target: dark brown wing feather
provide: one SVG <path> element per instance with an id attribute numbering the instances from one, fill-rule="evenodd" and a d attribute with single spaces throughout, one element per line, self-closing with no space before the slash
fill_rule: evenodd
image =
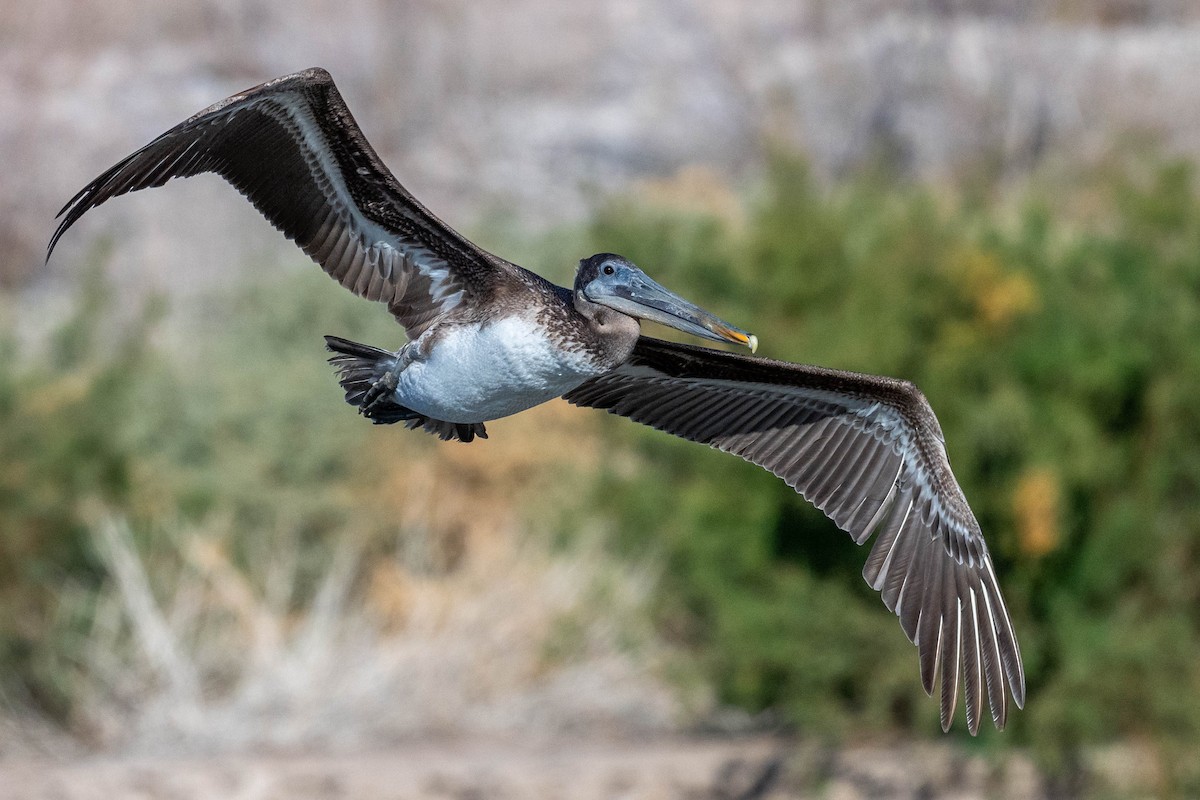
<path id="1" fill-rule="evenodd" d="M 272 223 L 348 289 L 363 297 L 385 302 L 413 339 L 435 319 L 463 304 L 477 303 L 518 268 L 487 253 L 445 225 L 413 198 L 390 173 L 364 137 L 326 70 L 315 68 L 267 82 L 214 105 L 167 132 L 100 175 L 66 204 L 48 249 L 48 256 L 64 232 L 91 208 L 124 193 L 162 185 L 172 178 L 214 172 L 228 180 Z"/>
<path id="2" fill-rule="evenodd" d="M 909 382 L 754 358 L 642 337 L 625 365 L 572 391 L 565 398 L 574 404 L 604 409 L 667 432 L 741 456 L 781 477 L 861 544 L 877 532 L 863 574 L 918 647 L 923 686 L 929 694 L 940 677 L 942 729 L 950 727 L 962 678 L 968 728 L 977 733 L 984 693 L 995 725 L 1005 725 L 1009 693 L 1020 708 L 1026 692 L 1018 645 L 979 526 L 951 472 L 938 422 L 923 395 Z"/>

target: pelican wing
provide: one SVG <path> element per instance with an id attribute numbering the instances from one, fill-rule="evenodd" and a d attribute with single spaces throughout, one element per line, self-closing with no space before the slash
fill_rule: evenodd
<path id="1" fill-rule="evenodd" d="M 66 204 L 48 249 L 48 256 L 64 232 L 91 208 L 124 193 L 162 185 L 170 179 L 214 171 L 235 186 L 277 228 L 296 243 L 331 276 L 359 296 L 384 302 L 413 339 L 437 318 L 464 303 L 471 303 L 517 268 L 475 246 L 432 215 L 401 186 L 368 143 L 325 69 L 314 68 L 271 81 L 215 104 L 167 132 L 100 175 Z"/>
<path id="2" fill-rule="evenodd" d="M 666 432 L 737 455 L 774 473 L 814 504 L 860 544 L 878 532 L 862 574 L 898 617 L 906 634 L 918 647 L 922 684 L 929 694 L 940 676 L 941 724 L 947 731 L 953 718 L 961 675 L 969 730 L 977 733 L 984 692 L 995 724 L 1004 727 L 1009 693 L 1020 708 L 1026 690 L 1019 649 L 980 528 L 950 468 L 938 422 L 922 393 L 909 382 L 743 356 L 641 337 L 630 359 L 617 370 L 590 380 L 564 397 L 574 404 L 603 409 Z"/>

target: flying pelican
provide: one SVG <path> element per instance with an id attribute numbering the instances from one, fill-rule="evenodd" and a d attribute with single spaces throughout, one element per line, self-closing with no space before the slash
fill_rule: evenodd
<path id="1" fill-rule="evenodd" d="M 376 424 L 401 422 L 462 443 L 486 436 L 485 424 L 561 396 L 574 405 L 594 407 L 733 454 L 773 472 L 861 543 L 878 533 L 862 572 L 918 648 L 921 682 L 928 695 L 940 680 L 941 726 L 949 730 L 962 682 L 968 729 L 977 734 L 984 694 L 995 726 L 1006 723 L 1009 695 L 1022 708 L 1026 688 L 1019 648 L 980 527 L 951 471 L 939 423 L 921 391 L 906 381 L 739 355 L 640 335 L 639 320 L 651 320 L 703 338 L 757 348 L 757 338 L 670 292 L 622 256 L 602 252 L 580 261 L 572 289 L 562 288 L 473 244 L 434 216 L 396 180 L 369 144 L 325 69 L 313 68 L 261 84 L 203 110 L 105 171 L 66 203 L 46 254 L 85 212 L 116 196 L 209 171 L 222 176 L 330 275 L 358 296 L 384 302 L 409 338 L 395 353 L 328 335 L 325 339 L 347 401 Z"/>

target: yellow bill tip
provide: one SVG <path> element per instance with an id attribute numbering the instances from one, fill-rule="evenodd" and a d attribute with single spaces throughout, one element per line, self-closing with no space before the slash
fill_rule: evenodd
<path id="1" fill-rule="evenodd" d="M 717 336 L 726 341 L 749 347 L 752 353 L 757 350 L 758 342 L 758 338 L 754 335 L 729 326 L 723 323 L 718 322 L 708 327 Z"/>

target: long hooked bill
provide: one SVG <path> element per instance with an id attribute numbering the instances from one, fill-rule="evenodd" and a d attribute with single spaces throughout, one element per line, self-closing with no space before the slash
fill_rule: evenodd
<path id="1" fill-rule="evenodd" d="M 758 340 L 756 336 L 730 324 L 665 288 L 640 271 L 615 284 L 603 285 L 601 296 L 588 295 L 591 300 L 635 317 L 659 323 L 690 334 L 717 341 L 725 341 L 749 347 L 752 353 L 757 350 Z"/>

